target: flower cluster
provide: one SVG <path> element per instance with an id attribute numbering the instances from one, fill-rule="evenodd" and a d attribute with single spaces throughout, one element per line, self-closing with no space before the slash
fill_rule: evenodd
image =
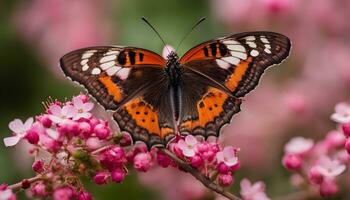
<path id="1" fill-rule="evenodd" d="M 172 148 L 176 155 L 190 163 L 191 166 L 198 169 L 207 176 L 217 180 L 220 185 L 225 187 L 230 186 L 233 182 L 233 173 L 240 168 L 240 163 L 237 156 L 239 149 L 231 146 L 228 146 L 222 149 L 220 147 L 217 143 L 212 143 L 205 141 L 198 141 L 193 135 L 189 135 L 184 138 L 179 140 Z"/>
<path id="2" fill-rule="evenodd" d="M 350 112 L 350 106 L 344 103 L 340 103 L 336 105 L 334 114 L 332 114 L 331 119 L 339 123 L 339 127 L 337 130 L 333 130 L 328 133 L 324 139 L 315 143 L 312 139 L 308 139 L 301 137 L 296 137 L 290 140 L 285 146 L 285 154 L 282 161 L 284 166 L 295 173 L 293 177 L 295 182 L 300 184 L 300 180 L 305 180 L 312 185 L 318 187 L 319 191 L 322 196 L 331 196 L 336 194 L 339 190 L 337 180 L 343 172 L 345 172 L 350 161 L 349 152 L 350 154 L 350 145 L 349 134 L 350 120 L 349 116 Z"/>
<path id="3" fill-rule="evenodd" d="M 9 123 L 9 127 L 12 132 L 12 136 L 4 138 L 4 143 L 6 147 L 14 146 L 22 140 L 25 140 L 32 145 L 30 153 L 34 158 L 32 169 L 36 176 L 29 179 L 24 179 L 19 183 L 11 186 L 1 185 L 0 190 L 0 199 L 11 200 L 16 198 L 12 191 L 20 188 L 28 190 L 27 194 L 33 198 L 43 198 L 50 197 L 55 200 L 61 199 L 68 200 L 72 199 L 89 200 L 93 198 L 85 189 L 80 180 L 81 175 L 89 178 L 97 185 L 102 185 L 110 182 L 121 183 L 129 172 L 128 166 L 132 166 L 137 172 L 147 172 L 155 163 L 164 168 L 168 167 L 179 168 L 178 164 L 170 158 L 169 153 L 181 159 L 189 166 L 195 169 L 203 176 L 223 187 L 230 186 L 233 182 L 233 173 L 240 168 L 240 163 L 237 157 L 238 148 L 230 147 L 221 148 L 217 143 L 200 140 L 191 135 L 185 137 L 179 136 L 170 144 L 167 153 L 154 147 L 149 151 L 144 143 L 139 143 L 132 145 L 131 137 L 127 134 L 122 134 L 112 130 L 106 120 L 93 116 L 92 112 L 94 105 L 86 95 L 81 94 L 66 102 L 52 101 L 46 105 L 46 112 L 23 122 L 18 118 Z"/>

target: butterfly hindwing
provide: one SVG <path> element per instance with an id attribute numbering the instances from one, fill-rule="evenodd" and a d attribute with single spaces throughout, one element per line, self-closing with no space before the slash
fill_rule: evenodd
<path id="1" fill-rule="evenodd" d="M 229 123 L 232 116 L 240 110 L 241 99 L 237 99 L 245 95 L 256 87 L 265 69 L 272 65 L 281 63 L 289 54 L 291 43 L 287 37 L 277 33 L 269 32 L 247 32 L 221 38 L 203 43 L 189 50 L 180 60 L 185 72 L 187 72 L 186 76 L 191 77 L 200 76 L 196 79 L 184 79 L 183 85 L 186 87 L 193 87 L 190 85 L 195 85 L 193 89 L 201 88 L 201 94 L 189 93 L 182 96 L 182 109 L 180 119 L 180 125 L 182 133 L 200 134 L 206 137 L 209 135 L 214 135 L 218 136 L 220 129 L 224 124 Z M 206 80 L 207 85 L 211 85 L 212 87 L 201 86 L 200 82 L 195 80 Z M 192 112 L 187 112 L 188 107 L 193 107 Z M 217 104 L 217 109 L 214 108 Z M 191 97 L 185 96 L 190 95 Z"/>
<path id="2" fill-rule="evenodd" d="M 174 128 L 172 116 L 168 114 L 172 112 L 170 105 L 169 95 L 163 95 L 169 93 L 169 86 L 165 76 L 164 70 L 166 63 L 165 59 L 157 54 L 150 51 L 138 48 L 111 46 L 93 47 L 77 50 L 67 54 L 61 58 L 60 63 L 61 67 L 66 75 L 86 88 L 89 92 L 105 109 L 115 111 L 114 116 L 121 130 L 129 133 L 135 141 L 139 140 L 144 141 L 147 145 L 152 146 L 156 144 L 164 144 L 174 133 Z M 163 115 L 164 111 L 169 115 Z"/>

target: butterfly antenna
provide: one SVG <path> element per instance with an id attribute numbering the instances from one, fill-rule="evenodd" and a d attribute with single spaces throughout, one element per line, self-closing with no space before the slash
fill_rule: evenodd
<path id="1" fill-rule="evenodd" d="M 170 51 L 167 46 L 165 42 L 159 33 L 151 24 L 145 17 L 140 18 L 152 28 L 152 29 L 158 36 L 161 40 L 168 51 L 170 54 Z"/>
<path id="2" fill-rule="evenodd" d="M 176 48 L 176 52 L 182 43 L 193 30 L 200 24 L 207 19 L 204 17 L 203 17 L 197 21 L 192 27 L 185 35 L 179 43 L 177 47 Z"/>

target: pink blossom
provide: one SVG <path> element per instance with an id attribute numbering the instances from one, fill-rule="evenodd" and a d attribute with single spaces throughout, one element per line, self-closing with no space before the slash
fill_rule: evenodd
<path id="1" fill-rule="evenodd" d="M 350 153 L 350 139 L 347 139 L 345 144 L 345 148 L 349 155 Z"/>
<path id="2" fill-rule="evenodd" d="M 78 199 L 76 200 L 93 200 L 92 196 L 89 192 L 85 191 L 80 191 L 78 195 Z"/>
<path id="3" fill-rule="evenodd" d="M 0 200 L 16 200 L 16 196 L 15 195 L 12 191 L 11 189 L 2 189 L 4 190 L 0 190 Z"/>
<path id="4" fill-rule="evenodd" d="M 93 180 L 97 185 L 101 185 L 106 184 L 109 177 L 109 174 L 106 172 L 100 171 L 102 172 L 97 172 L 93 178 Z"/>
<path id="5" fill-rule="evenodd" d="M 197 149 L 197 145 L 198 141 L 197 140 L 194 136 L 190 135 L 189 135 L 185 137 L 185 140 L 182 139 L 178 141 L 177 145 L 182 151 L 183 155 L 185 155 L 187 157 L 193 157 L 196 153 Z"/>
<path id="6" fill-rule="evenodd" d="M 285 167 L 290 170 L 298 170 L 300 169 L 302 165 L 302 161 L 300 156 L 293 154 L 288 154 L 284 156 L 282 162 Z"/>
<path id="7" fill-rule="evenodd" d="M 32 126 L 27 132 L 25 138 L 26 136 L 27 141 L 32 144 L 36 144 L 38 143 L 40 138 L 39 136 L 44 133 L 45 129 L 41 123 L 37 122 L 35 122 Z"/>
<path id="8" fill-rule="evenodd" d="M 73 190 L 69 187 L 64 187 L 56 189 L 55 189 L 53 193 L 53 199 L 56 200 L 72 200 L 74 196 L 74 194 Z"/>
<path id="9" fill-rule="evenodd" d="M 138 153 L 134 158 L 134 168 L 139 171 L 144 172 L 148 171 L 151 166 L 152 157 L 151 157 L 150 153 L 146 152 L 147 153 Z"/>
<path id="10" fill-rule="evenodd" d="M 241 189 L 240 193 L 243 199 L 244 200 L 270 200 L 265 193 L 265 185 L 264 183 L 260 181 L 253 184 L 247 179 L 243 179 L 240 184 L 241 188 Z"/>
<path id="11" fill-rule="evenodd" d="M 101 123 L 102 124 L 98 124 L 94 127 L 94 131 L 97 137 L 102 140 L 108 138 L 110 135 L 110 130 L 106 125 Z"/>
<path id="12" fill-rule="evenodd" d="M 335 107 L 335 113 L 332 114 L 331 117 L 332 120 L 339 123 L 349 123 L 350 121 L 350 105 L 348 103 L 342 102 L 340 103 L 338 103 Z"/>
<path id="13" fill-rule="evenodd" d="M 62 125 L 67 123 L 78 114 L 78 113 L 77 109 L 73 106 L 68 104 L 68 105 L 63 106 L 62 108 L 59 106 L 55 104 L 49 107 L 49 110 L 51 114 L 49 116 L 50 120 L 57 124 L 62 124 Z"/>
<path id="14" fill-rule="evenodd" d="M 327 156 L 322 156 L 318 161 L 316 165 L 315 166 L 319 173 L 326 177 L 335 177 L 343 173 L 346 169 L 346 165 L 340 163 L 338 160 L 334 159 L 333 160 Z"/>
<path id="15" fill-rule="evenodd" d="M 31 188 L 31 190 L 32 194 L 37 197 L 45 197 L 47 194 L 47 192 L 45 184 L 41 182 L 37 183 Z"/>
<path id="16" fill-rule="evenodd" d="M 29 118 L 23 123 L 20 119 L 16 119 L 10 122 L 9 124 L 9 128 L 13 133 L 14 136 L 4 138 L 4 140 L 3 140 L 6 147 L 12 146 L 16 145 L 19 141 L 25 137 L 26 133 L 31 127 L 33 123 L 33 118 Z"/>
<path id="17" fill-rule="evenodd" d="M 94 105 L 93 103 L 89 102 L 83 102 L 82 98 L 79 96 L 77 96 L 73 98 L 73 103 L 74 107 L 77 111 L 77 113 L 73 118 L 73 120 L 78 120 L 82 118 L 88 119 L 91 118 L 91 113 L 89 112 L 93 109 Z"/>
<path id="18" fill-rule="evenodd" d="M 286 153 L 291 154 L 298 154 L 300 155 L 308 152 L 314 145 L 314 143 L 312 139 L 308 139 L 301 137 L 297 137 L 293 138 L 286 144 L 284 149 Z"/>
<path id="19" fill-rule="evenodd" d="M 344 145 L 346 141 L 346 139 L 343 133 L 339 131 L 333 130 L 335 131 L 330 131 L 327 135 L 325 141 L 329 146 L 330 147 L 338 148 L 342 148 Z"/>
<path id="20" fill-rule="evenodd" d="M 233 181 L 233 178 L 231 173 L 226 173 L 228 174 L 219 174 L 218 179 L 220 185 L 226 187 L 232 185 Z"/>
<path id="21" fill-rule="evenodd" d="M 37 160 L 33 163 L 32 167 L 33 171 L 38 172 L 36 173 L 41 173 L 44 169 L 44 164 L 43 160 L 39 159 L 41 160 Z"/>
<path id="22" fill-rule="evenodd" d="M 114 169 L 111 173 L 111 178 L 113 182 L 117 183 L 121 183 L 125 178 L 126 174 L 123 169 L 119 168 Z"/>
<path id="23" fill-rule="evenodd" d="M 320 188 L 320 193 L 322 196 L 327 197 L 335 195 L 338 191 L 339 190 L 337 185 L 334 179 L 327 178 L 321 183 Z"/>
<path id="24" fill-rule="evenodd" d="M 216 158 L 218 163 L 224 163 L 228 166 L 231 167 L 237 164 L 238 164 L 238 159 L 236 155 L 237 149 L 233 147 L 229 146 L 230 147 L 226 147 L 221 151 L 216 154 Z"/>

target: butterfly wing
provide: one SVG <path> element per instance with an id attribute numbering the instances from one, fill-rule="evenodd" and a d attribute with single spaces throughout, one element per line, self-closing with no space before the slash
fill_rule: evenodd
<path id="1" fill-rule="evenodd" d="M 277 33 L 269 32 L 247 32 L 221 38 L 203 43 L 188 51 L 180 60 L 180 62 L 184 70 L 184 80 L 182 92 L 183 92 L 182 98 L 183 110 L 180 117 L 180 131 L 184 133 L 199 134 L 206 137 L 210 135 L 218 135 L 221 127 L 225 124 L 230 122 L 230 120 L 235 113 L 239 112 L 241 100 L 237 98 L 244 96 L 256 87 L 265 69 L 272 65 L 281 63 L 289 54 L 291 46 L 290 40 L 285 36 Z M 196 94 L 187 93 L 188 88 L 196 89 L 198 84 L 201 88 L 200 93 Z M 197 84 L 198 80 L 205 79 L 207 83 Z M 191 77 L 195 77 L 196 83 L 190 82 Z M 195 109 L 189 110 L 184 110 L 192 107 Z"/>
<path id="2" fill-rule="evenodd" d="M 165 59 L 153 52 L 144 49 L 129 47 L 107 46 L 101 47 L 93 47 L 81 49 L 71 52 L 62 57 L 60 61 L 61 68 L 66 75 L 74 81 L 84 86 L 88 91 L 105 109 L 115 111 L 113 115 L 121 130 L 130 133 L 134 141 L 144 141 L 150 148 L 154 145 L 163 145 L 174 136 L 174 128 L 172 112 L 172 108 L 170 102 L 169 85 L 164 70 L 166 63 Z"/>

